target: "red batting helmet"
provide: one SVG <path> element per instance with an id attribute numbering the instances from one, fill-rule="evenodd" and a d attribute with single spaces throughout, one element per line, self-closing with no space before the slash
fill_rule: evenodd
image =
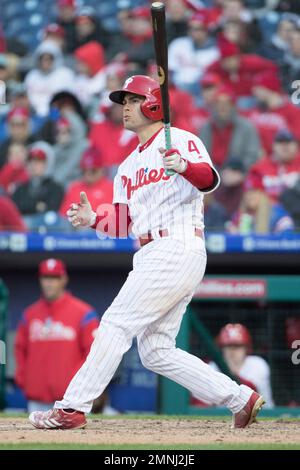
<path id="1" fill-rule="evenodd" d="M 217 339 L 217 344 L 221 347 L 233 345 L 238 345 L 236 346 L 242 345 L 246 346 L 250 349 L 252 345 L 252 341 L 249 330 L 243 325 L 238 323 L 234 324 L 228 323 L 221 329 Z"/>
<path id="2" fill-rule="evenodd" d="M 147 76 L 143 75 L 135 75 L 128 78 L 125 82 L 122 89 L 114 91 L 110 93 L 109 98 L 114 102 L 119 104 L 123 104 L 124 96 L 127 92 L 143 96 L 147 99 L 141 104 L 141 110 L 144 115 L 149 119 L 154 121 L 158 121 L 163 119 L 163 115 L 161 95 L 160 90 L 159 83 L 153 79 Z"/>

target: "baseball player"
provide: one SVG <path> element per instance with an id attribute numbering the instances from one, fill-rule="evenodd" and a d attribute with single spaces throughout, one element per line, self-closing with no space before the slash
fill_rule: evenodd
<path id="1" fill-rule="evenodd" d="M 204 193 L 212 191 L 219 185 L 219 177 L 201 140 L 191 133 L 175 128 L 171 129 L 173 149 L 166 151 L 164 147 L 163 114 L 159 84 L 148 76 L 136 75 L 127 79 L 122 89 L 110 93 L 110 99 L 122 105 L 124 127 L 136 133 L 140 142 L 138 146 L 121 164 L 114 181 L 114 196 L 111 210 L 93 210 L 84 192 L 80 192 L 80 202 L 72 204 L 67 213 L 69 220 L 74 227 L 91 227 L 110 236 L 125 237 L 130 230 L 139 240 L 141 248 L 134 255 L 133 268 L 116 298 L 104 314 L 90 352 L 84 364 L 71 381 L 62 400 L 56 402 L 52 411 L 30 413 L 29 420 L 35 427 L 45 429 L 60 429 L 83 428 L 86 424 L 85 414 L 90 411 L 94 400 L 108 385 L 124 354 L 131 346 L 133 337 L 137 336 L 139 355 L 144 366 L 175 381 L 188 389 L 193 395 L 209 404 L 226 406 L 233 412 L 233 427 L 243 428 L 251 424 L 264 402 L 264 398 L 245 385 L 239 385 L 223 374 L 214 370 L 198 358 L 176 347 L 176 338 L 184 312 L 204 274 L 206 265 L 206 256 L 204 239 L 203 204 Z"/>
<path id="2" fill-rule="evenodd" d="M 229 323 L 222 327 L 217 338 L 217 345 L 221 348 L 225 361 L 232 373 L 238 378 L 240 383 L 251 384 L 254 389 L 264 396 L 266 402 L 265 407 L 272 408 L 274 405 L 272 395 L 270 376 L 270 368 L 267 362 L 262 357 L 251 354 L 252 350 L 252 339 L 249 331 L 244 325 L 237 323 Z M 212 362 L 208 364 L 216 370 L 219 370 L 216 363 Z"/>
<path id="3" fill-rule="evenodd" d="M 99 324 L 98 316 L 93 307 L 72 294 L 66 290 L 68 279 L 66 267 L 62 260 L 50 258 L 42 261 L 39 265 L 39 281 L 42 295 L 39 300 L 27 307 L 18 326 L 17 331 L 15 345 L 16 373 L 15 378 L 17 384 L 23 391 L 28 401 L 28 411 L 48 410 L 63 393 L 68 383 L 83 363 L 89 351 Z"/>

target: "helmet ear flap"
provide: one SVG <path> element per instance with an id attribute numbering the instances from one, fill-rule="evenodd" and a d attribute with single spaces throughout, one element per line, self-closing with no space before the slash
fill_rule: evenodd
<path id="1" fill-rule="evenodd" d="M 142 113 L 149 119 L 153 120 L 154 121 L 158 121 L 163 119 L 162 104 L 160 92 L 160 88 L 159 87 L 150 91 L 146 94 L 146 98 L 142 105 L 141 106 Z"/>
<path id="2" fill-rule="evenodd" d="M 150 110 L 152 111 L 150 112 L 155 112 L 159 110 L 159 106 L 157 105 L 153 105 L 154 106 L 151 106 Z"/>

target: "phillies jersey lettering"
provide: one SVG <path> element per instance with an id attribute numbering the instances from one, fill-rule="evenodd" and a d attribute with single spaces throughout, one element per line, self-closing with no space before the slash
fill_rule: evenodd
<path id="1" fill-rule="evenodd" d="M 113 202 L 127 204 L 133 224 L 132 229 L 133 234 L 138 237 L 150 231 L 176 226 L 191 225 L 204 229 L 203 216 L 203 202 L 204 194 L 195 187 L 180 174 L 175 174 L 171 176 L 166 176 L 163 165 L 163 158 L 158 149 L 165 146 L 163 127 L 151 143 L 140 152 L 138 146 L 120 166 L 114 181 L 114 195 Z M 214 169 L 210 158 L 201 140 L 191 133 L 177 128 L 171 128 L 172 147 L 178 149 L 184 159 L 197 163 L 207 162 Z M 215 190 L 219 183 L 219 176 L 214 168 L 218 177 L 215 186 L 211 190 Z"/>
<path id="2" fill-rule="evenodd" d="M 49 319 L 44 322 L 44 321 L 38 319 L 34 319 L 30 324 L 29 334 L 30 336 L 30 341 L 72 341 L 76 339 L 77 334 L 75 329 L 70 326 L 65 326 L 62 322 L 58 321 L 53 321 Z"/>
<path id="3" fill-rule="evenodd" d="M 132 195 L 135 190 L 151 183 L 155 183 L 161 180 L 167 180 L 171 177 L 165 174 L 164 168 L 159 169 L 161 170 L 153 169 L 149 170 L 148 168 L 142 168 L 136 172 L 135 184 L 132 183 L 132 179 L 122 174 L 122 182 L 123 186 L 127 188 L 127 199 L 130 200 Z"/>

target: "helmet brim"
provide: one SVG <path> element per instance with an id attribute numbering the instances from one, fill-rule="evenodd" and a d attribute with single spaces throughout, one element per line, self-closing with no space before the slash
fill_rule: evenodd
<path id="1" fill-rule="evenodd" d="M 125 90 L 118 90 L 111 92 L 109 95 L 109 99 L 113 102 L 123 105 L 125 94 L 131 94 L 139 96 L 144 96 L 144 95 L 137 93 L 133 92 L 135 91 Z"/>
<path id="2" fill-rule="evenodd" d="M 115 91 L 114 91 L 109 94 L 109 98 L 112 102 L 120 104 L 123 104 L 124 98 L 124 96 L 126 92 L 123 90 L 117 90 Z"/>

